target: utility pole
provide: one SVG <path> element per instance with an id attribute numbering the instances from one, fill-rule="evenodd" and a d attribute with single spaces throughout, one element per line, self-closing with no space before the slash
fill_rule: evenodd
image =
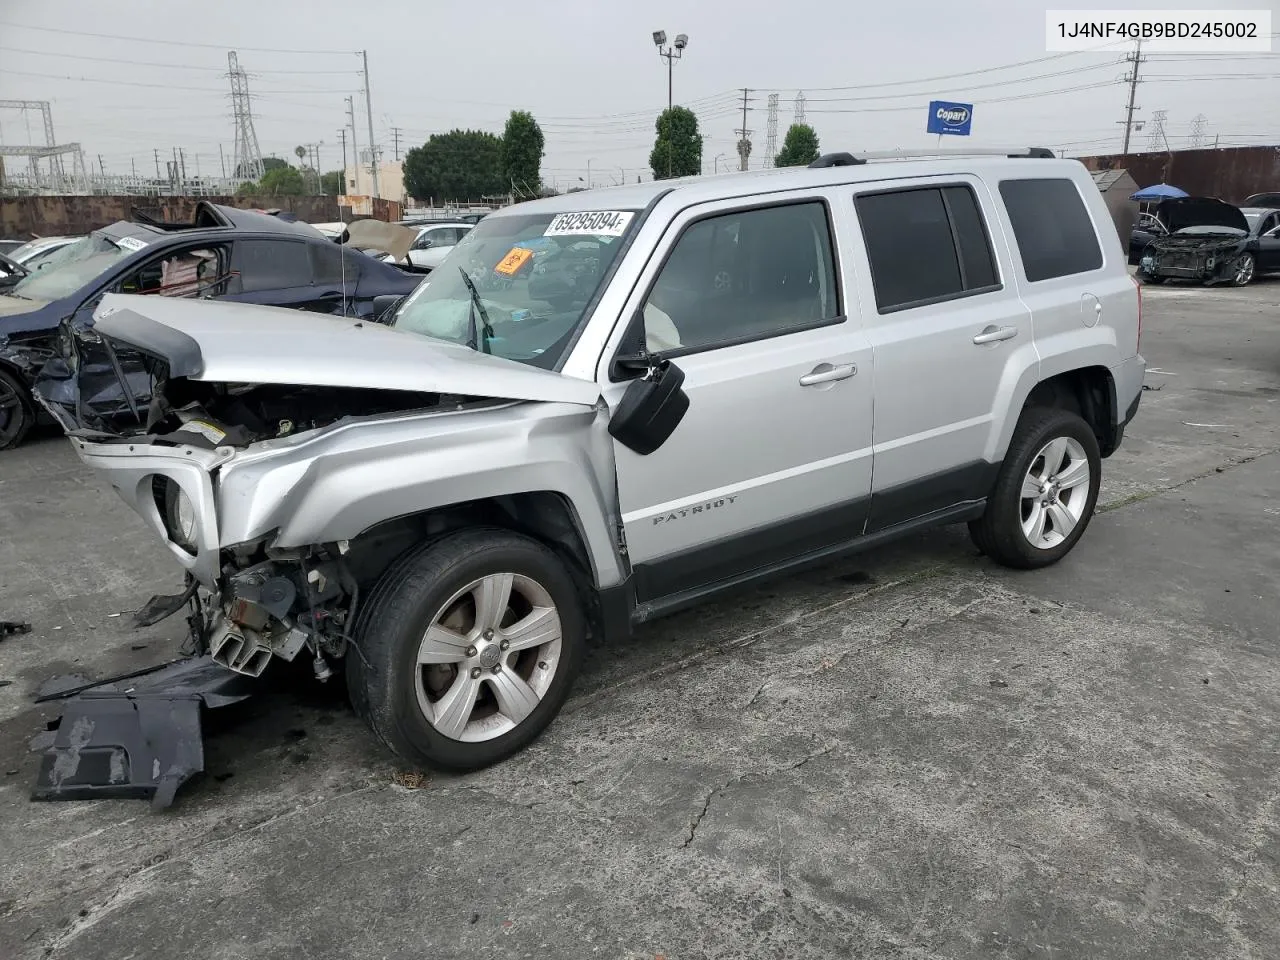
<path id="1" fill-rule="evenodd" d="M 401 128 L 393 126 L 391 129 L 393 134 L 394 146 L 394 155 L 396 163 L 400 161 L 400 140 Z"/>
<path id="2" fill-rule="evenodd" d="M 172 155 L 173 157 L 171 169 L 170 182 L 174 189 L 174 195 L 178 195 L 179 177 L 179 170 L 177 148 L 172 146 Z"/>
<path id="3" fill-rule="evenodd" d="M 739 171 L 746 171 L 748 167 L 748 161 L 751 151 L 751 142 L 748 138 L 752 131 L 746 128 L 750 88 L 742 88 L 742 128 L 735 131 L 740 137 L 737 148 L 740 159 Z"/>
<path id="4" fill-rule="evenodd" d="M 105 172 L 102 155 L 99 153 L 98 155 L 100 174 L 105 179 Z"/>
<path id="5" fill-rule="evenodd" d="M 342 170 L 340 195 L 345 195 L 347 192 L 347 184 L 346 171 L 347 161 L 346 138 L 346 126 L 338 131 L 341 139 L 342 153 Z"/>
<path id="6" fill-rule="evenodd" d="M 220 162 L 222 178 L 224 180 L 227 178 L 224 153 L 222 144 L 220 142 L 219 147 Z"/>
<path id="7" fill-rule="evenodd" d="M 356 190 L 359 191 L 359 159 L 358 138 L 356 129 L 353 97 L 349 96 L 347 100 L 349 123 L 352 135 L 352 144 L 353 164 L 356 174 Z"/>
<path id="8" fill-rule="evenodd" d="M 159 180 L 161 175 L 160 172 L 158 154 L 158 147 L 153 150 L 154 155 L 156 176 L 157 180 Z"/>
<path id="9" fill-rule="evenodd" d="M 372 117 L 371 95 L 367 59 L 367 51 L 361 50 L 362 57 L 368 129 L 370 149 L 371 171 L 373 187 L 373 194 L 375 198 L 380 197 L 377 152 L 374 140 Z"/>
<path id="10" fill-rule="evenodd" d="M 1141 56 L 1141 40 L 1139 39 L 1132 54 L 1126 56 L 1126 60 L 1132 64 L 1132 70 L 1126 78 L 1129 84 L 1129 92 L 1125 124 L 1125 130 L 1122 153 L 1128 155 L 1135 108 L 1136 87 L 1139 81 L 1139 67 L 1141 63 L 1145 62 Z"/>
<path id="11" fill-rule="evenodd" d="M 178 148 L 178 152 L 179 156 L 181 175 L 184 186 L 184 195 L 185 193 L 185 185 L 187 178 L 185 170 L 185 156 L 183 148 Z"/>
<path id="12" fill-rule="evenodd" d="M 667 60 L 668 70 L 668 111 L 673 107 L 673 67 L 675 59 L 681 59 L 688 42 L 688 35 L 679 33 L 675 38 L 674 43 L 664 49 L 667 38 L 665 31 L 654 31 L 653 40 L 658 51 L 660 57 Z"/>

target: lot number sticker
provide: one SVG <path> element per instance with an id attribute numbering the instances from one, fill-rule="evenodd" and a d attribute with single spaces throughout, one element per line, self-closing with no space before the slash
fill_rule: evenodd
<path id="1" fill-rule="evenodd" d="M 534 255 L 534 251 L 520 247 L 513 247 L 495 267 L 495 272 L 507 276 L 514 276 Z"/>
<path id="2" fill-rule="evenodd" d="M 544 232 L 544 236 L 587 235 L 608 236 L 617 237 L 622 235 L 634 214 L 630 212 L 618 211 L 589 211 L 556 215 Z"/>
<path id="3" fill-rule="evenodd" d="M 148 245 L 145 241 L 135 237 L 122 237 L 115 241 L 117 247 L 134 252 L 144 249 Z"/>

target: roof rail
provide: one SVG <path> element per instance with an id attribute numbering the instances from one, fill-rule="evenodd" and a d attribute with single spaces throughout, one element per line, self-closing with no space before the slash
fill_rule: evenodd
<path id="1" fill-rule="evenodd" d="M 1055 158 L 1053 151 L 1043 147 L 1028 147 L 1019 149 L 1001 148 L 972 148 L 880 151 L 868 152 L 855 156 L 848 152 L 839 152 L 822 155 L 807 166 L 813 168 L 858 165 L 865 164 L 867 160 L 920 158 L 954 156 L 1002 156 L 1012 158 Z"/>

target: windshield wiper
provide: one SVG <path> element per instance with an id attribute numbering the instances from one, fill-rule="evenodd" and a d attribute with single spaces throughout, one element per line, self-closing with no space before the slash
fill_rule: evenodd
<path id="1" fill-rule="evenodd" d="M 459 266 L 459 271 L 471 297 L 471 306 L 469 314 L 470 330 L 467 345 L 473 349 L 478 349 L 484 353 L 490 353 L 488 346 L 489 340 L 494 337 L 494 332 L 489 320 L 487 312 L 482 302 L 474 283 L 463 267 Z M 483 328 L 483 338 L 476 324 L 476 315 L 478 311 Z"/>

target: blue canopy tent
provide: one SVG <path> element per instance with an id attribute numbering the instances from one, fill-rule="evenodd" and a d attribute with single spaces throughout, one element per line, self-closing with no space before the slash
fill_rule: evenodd
<path id="1" fill-rule="evenodd" d="M 1176 187 L 1164 183 L 1160 183 L 1140 190 L 1131 195 L 1129 199 L 1141 202 L 1156 201 L 1167 199 L 1189 197 L 1188 193 Z"/>

